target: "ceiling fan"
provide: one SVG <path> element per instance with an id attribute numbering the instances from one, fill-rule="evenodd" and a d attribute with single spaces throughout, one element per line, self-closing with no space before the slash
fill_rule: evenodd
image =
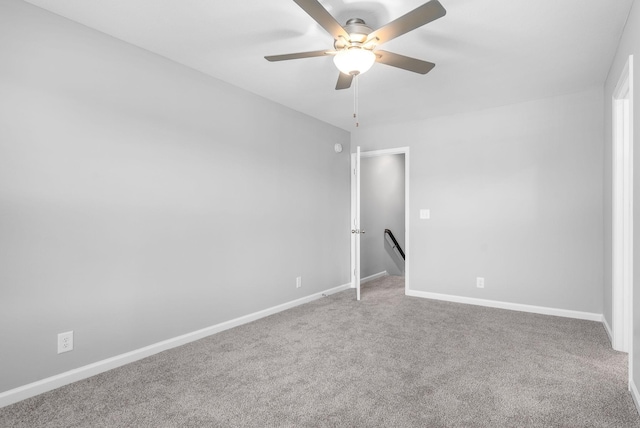
<path id="1" fill-rule="evenodd" d="M 356 18 L 349 19 L 344 27 L 316 0 L 293 0 L 297 4 L 324 28 L 334 39 L 334 49 L 269 56 L 264 57 L 269 61 L 279 61 L 333 55 L 335 64 L 340 73 L 336 86 L 336 90 L 349 88 L 354 77 L 367 71 L 376 62 L 422 74 L 426 74 L 435 67 L 433 63 L 377 49 L 378 46 L 444 16 L 447 12 L 438 0 L 432 0 L 382 27 L 374 31 L 362 19 Z"/>

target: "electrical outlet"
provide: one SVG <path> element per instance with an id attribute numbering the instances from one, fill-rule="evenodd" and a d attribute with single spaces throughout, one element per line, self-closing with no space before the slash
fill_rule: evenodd
<path id="1" fill-rule="evenodd" d="M 476 282 L 477 288 L 484 288 L 485 284 L 485 279 L 482 277 L 477 277 Z"/>
<path id="2" fill-rule="evenodd" d="M 302 285 L 301 280 L 302 280 L 301 276 L 300 276 L 296 278 L 296 288 L 301 288 Z"/>
<path id="3" fill-rule="evenodd" d="M 58 354 L 71 351 L 73 350 L 73 330 L 68 332 L 58 334 Z"/>

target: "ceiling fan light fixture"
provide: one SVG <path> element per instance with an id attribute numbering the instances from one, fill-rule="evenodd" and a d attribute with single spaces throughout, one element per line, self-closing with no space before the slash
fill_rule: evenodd
<path id="1" fill-rule="evenodd" d="M 359 47 L 349 47 L 351 48 L 344 49 L 338 52 L 334 57 L 334 63 L 340 72 L 349 75 L 358 75 L 364 73 L 370 69 L 374 63 L 376 58 L 375 54 L 370 50 Z"/>

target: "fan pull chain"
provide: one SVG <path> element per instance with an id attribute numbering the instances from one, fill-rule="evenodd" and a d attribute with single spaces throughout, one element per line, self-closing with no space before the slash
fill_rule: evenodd
<path id="1" fill-rule="evenodd" d="M 357 73 L 354 77 L 354 111 L 353 115 L 355 122 L 355 126 L 359 128 L 358 111 L 358 76 Z"/>

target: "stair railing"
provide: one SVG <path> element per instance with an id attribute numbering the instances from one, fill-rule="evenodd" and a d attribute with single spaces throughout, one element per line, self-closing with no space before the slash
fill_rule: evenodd
<path id="1" fill-rule="evenodd" d="M 396 239 L 390 229 L 385 229 L 384 234 L 385 232 L 385 238 L 387 241 L 392 247 L 392 249 L 396 251 L 396 254 L 404 260 L 405 260 L 405 254 L 400 245 Z"/>

